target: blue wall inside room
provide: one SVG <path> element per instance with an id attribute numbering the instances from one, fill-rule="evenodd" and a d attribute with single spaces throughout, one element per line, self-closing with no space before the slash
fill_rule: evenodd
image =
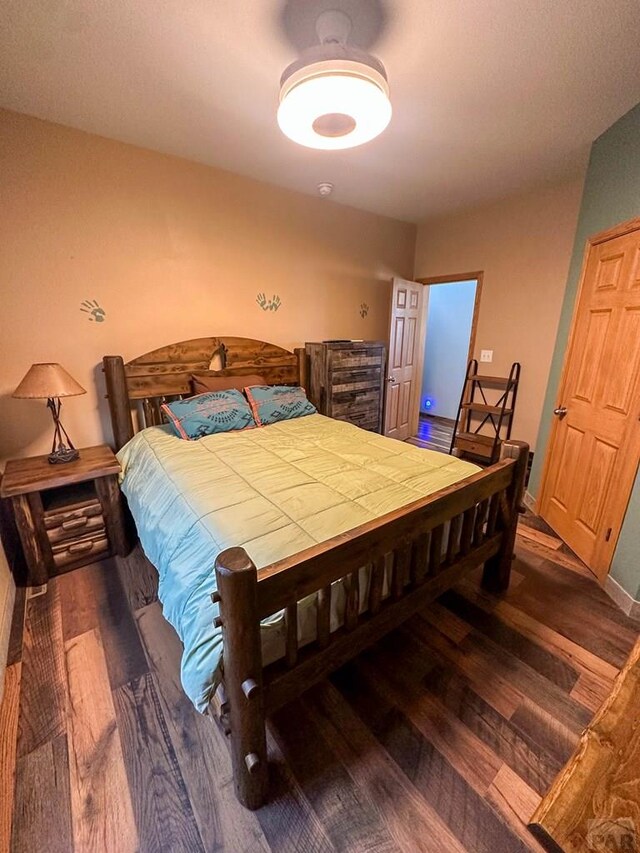
<path id="1" fill-rule="evenodd" d="M 472 323 L 477 282 L 475 280 L 428 286 L 429 295 L 422 390 L 419 410 L 438 416 L 455 419 L 467 365 L 470 332 Z M 432 401 L 431 406 L 425 405 L 425 397 Z"/>
<path id="2" fill-rule="evenodd" d="M 570 268 L 543 411 L 534 464 L 528 488 L 533 497 L 539 494 L 542 469 L 548 442 L 552 417 L 565 355 L 587 238 L 624 221 L 640 216 L 640 103 L 596 140 L 592 146 Z M 611 575 L 633 598 L 640 599 L 640 474 L 636 481 L 612 564 Z"/>

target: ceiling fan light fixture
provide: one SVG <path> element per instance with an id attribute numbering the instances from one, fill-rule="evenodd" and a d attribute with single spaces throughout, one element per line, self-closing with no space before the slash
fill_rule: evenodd
<path id="1" fill-rule="evenodd" d="M 375 57 L 346 43 L 352 24 L 347 15 L 337 10 L 328 10 L 317 19 L 316 28 L 321 44 L 305 51 L 302 57 L 288 67 L 281 78 L 280 101 L 277 117 L 282 132 L 296 143 L 315 149 L 332 150 L 351 148 L 369 141 L 379 135 L 388 125 L 392 113 L 386 72 L 382 63 Z"/>

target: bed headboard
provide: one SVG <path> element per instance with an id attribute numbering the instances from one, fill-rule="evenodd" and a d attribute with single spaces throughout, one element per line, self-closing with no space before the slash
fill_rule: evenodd
<path id="1" fill-rule="evenodd" d="M 306 356 L 303 348 L 292 352 L 270 343 L 242 337 L 206 337 L 171 344 L 144 354 L 126 363 L 121 356 L 103 356 L 103 368 L 116 449 L 120 449 L 140 429 L 163 422 L 161 404 L 192 395 L 190 376 L 193 372 L 211 369 L 218 370 L 224 375 L 260 374 L 267 384 L 281 384 L 304 385 L 306 381 Z"/>

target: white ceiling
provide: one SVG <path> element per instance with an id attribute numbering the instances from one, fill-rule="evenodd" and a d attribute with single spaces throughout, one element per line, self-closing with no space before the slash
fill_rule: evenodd
<path id="1" fill-rule="evenodd" d="M 123 141 L 205 163 L 312 194 L 319 180 L 335 183 L 334 200 L 414 222 L 577 172 L 591 141 L 640 100 L 640 0 L 330 0 L 101 0 L 0 0 L 0 105 Z M 308 33 L 319 7 L 350 8 L 362 33 L 372 36 L 367 16 L 375 16 L 379 35 L 370 48 L 386 64 L 395 114 L 384 135 L 364 146 L 346 151 L 322 152 L 300 148 L 281 135 L 275 120 L 280 73 L 297 55 L 292 42 L 303 15 L 311 15 Z"/>

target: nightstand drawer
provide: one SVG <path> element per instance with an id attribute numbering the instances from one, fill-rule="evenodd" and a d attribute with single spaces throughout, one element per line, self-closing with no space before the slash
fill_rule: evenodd
<path id="1" fill-rule="evenodd" d="M 47 536 L 51 545 L 64 541 L 77 539 L 87 534 L 100 532 L 105 530 L 105 524 L 102 512 L 96 514 L 88 515 L 77 515 L 64 519 L 60 525 L 47 528 Z"/>
<path id="2" fill-rule="evenodd" d="M 100 531 L 87 534 L 69 541 L 52 544 L 53 561 L 56 567 L 63 567 L 79 561 L 88 562 L 89 555 L 92 560 L 109 553 L 109 544 L 104 526 Z"/>
<path id="3" fill-rule="evenodd" d="M 76 502 L 60 508 L 45 510 L 44 515 L 44 525 L 47 530 L 63 527 L 67 528 L 80 527 L 84 524 L 83 519 L 87 520 L 93 517 L 102 515 L 102 507 L 98 499 L 95 497 L 84 501 Z"/>

